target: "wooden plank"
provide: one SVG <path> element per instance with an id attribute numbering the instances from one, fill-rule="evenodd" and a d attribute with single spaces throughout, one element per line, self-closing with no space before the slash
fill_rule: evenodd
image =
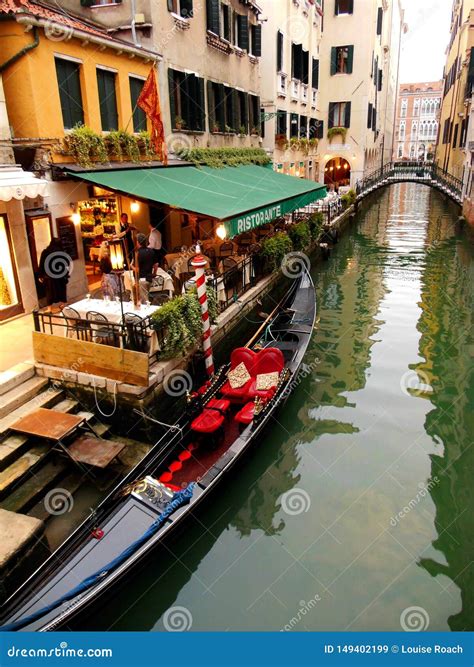
<path id="1" fill-rule="evenodd" d="M 33 349 L 35 361 L 49 365 L 65 369 L 65 373 L 71 369 L 133 385 L 147 387 L 149 379 L 149 359 L 148 354 L 76 339 L 37 332 L 33 332 Z"/>
<path id="2" fill-rule="evenodd" d="M 68 453 L 74 461 L 105 469 L 117 456 L 125 447 L 125 443 L 109 440 L 105 440 L 83 435 L 73 442 L 67 449 Z"/>
<path id="3" fill-rule="evenodd" d="M 64 438 L 86 420 L 83 417 L 67 413 L 58 412 L 53 410 L 40 408 L 12 424 L 11 429 L 17 431 L 42 438 L 58 441 Z"/>

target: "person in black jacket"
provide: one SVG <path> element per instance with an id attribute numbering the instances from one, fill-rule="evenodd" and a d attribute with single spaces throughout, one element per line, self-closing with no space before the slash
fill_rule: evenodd
<path id="1" fill-rule="evenodd" d="M 40 282 L 44 285 L 46 291 L 47 305 L 52 305 L 59 304 L 60 308 L 66 304 L 67 300 L 67 285 L 72 264 L 72 260 L 62 249 L 61 243 L 59 239 L 53 237 L 48 245 L 42 252 L 40 257 L 38 277 Z"/>

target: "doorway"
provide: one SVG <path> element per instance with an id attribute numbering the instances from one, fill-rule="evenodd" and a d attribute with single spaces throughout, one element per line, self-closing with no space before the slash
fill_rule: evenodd
<path id="1" fill-rule="evenodd" d="M 350 186 L 351 170 L 350 163 L 344 158 L 337 157 L 328 161 L 325 168 L 324 183 L 329 186 L 333 186 L 336 191 L 341 186 Z"/>
<path id="2" fill-rule="evenodd" d="M 46 305 L 46 292 L 45 285 L 39 281 L 39 267 L 41 255 L 43 251 L 49 244 L 53 236 L 51 214 L 47 211 L 40 210 L 25 212 L 26 225 L 32 265 L 34 275 L 38 301 L 41 307 Z"/>
<path id="3" fill-rule="evenodd" d="M 19 314 L 23 312 L 18 281 L 16 265 L 15 263 L 7 217 L 5 214 L 0 214 L 0 321 L 2 321 Z"/>

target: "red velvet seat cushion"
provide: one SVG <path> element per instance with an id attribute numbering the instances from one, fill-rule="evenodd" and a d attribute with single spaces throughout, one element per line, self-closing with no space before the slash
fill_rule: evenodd
<path id="1" fill-rule="evenodd" d="M 239 423 L 247 425 L 251 423 L 254 417 L 254 405 L 256 404 L 252 401 L 246 404 L 239 412 L 237 412 L 234 418 Z"/>
<path id="2" fill-rule="evenodd" d="M 283 353 L 277 348 L 266 348 L 258 352 L 255 368 L 252 375 L 264 374 L 269 373 L 276 372 L 280 373 L 283 369 L 285 364 Z"/>
<path id="3" fill-rule="evenodd" d="M 228 381 L 222 386 L 221 391 L 223 395 L 231 399 L 245 400 L 249 388 L 250 388 L 253 378 L 240 388 L 233 389 Z"/>
<path id="4" fill-rule="evenodd" d="M 237 348 L 231 352 L 231 369 L 236 368 L 240 363 L 244 363 L 250 375 L 254 375 L 254 366 L 257 364 L 258 354 L 252 350 L 247 348 Z"/>
<path id="5" fill-rule="evenodd" d="M 230 406 L 230 401 L 225 399 L 219 399 L 213 398 L 206 404 L 205 408 L 214 408 L 223 412 L 227 412 Z"/>
<path id="6" fill-rule="evenodd" d="M 207 434 L 213 433 L 221 427 L 224 421 L 224 416 L 219 411 L 210 409 L 208 410 L 204 410 L 199 416 L 195 418 L 191 424 L 191 429 L 196 432 Z"/>
<path id="7" fill-rule="evenodd" d="M 256 390 L 256 379 L 252 379 L 249 387 L 247 393 L 247 399 L 253 399 L 258 396 L 263 400 L 268 400 L 272 398 L 275 392 L 276 386 L 266 390 Z"/>

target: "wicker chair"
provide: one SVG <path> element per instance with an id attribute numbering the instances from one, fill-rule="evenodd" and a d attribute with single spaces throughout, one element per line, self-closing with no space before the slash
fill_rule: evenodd
<path id="1" fill-rule="evenodd" d="M 91 324 L 90 328 L 92 336 L 92 341 L 97 343 L 115 346 L 118 346 L 119 342 L 119 337 L 116 329 L 103 314 L 95 311 L 90 311 L 86 313 L 86 318 Z"/>

